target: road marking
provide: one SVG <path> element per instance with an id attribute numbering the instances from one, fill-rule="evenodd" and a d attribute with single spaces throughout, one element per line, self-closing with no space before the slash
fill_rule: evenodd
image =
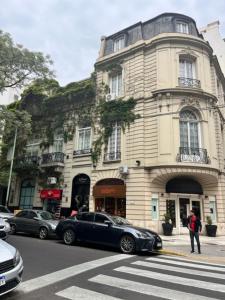
<path id="1" fill-rule="evenodd" d="M 149 258 L 146 260 L 156 262 L 161 263 L 159 262 L 170 264 L 174 264 L 179 266 L 195 268 L 208 270 L 215 271 L 225 272 L 225 268 L 221 268 L 217 266 L 213 267 L 214 266 L 203 265 L 199 265 L 197 261 L 195 262 L 197 263 L 190 263 L 178 261 L 172 260 L 170 260 L 158 258 L 151 257 L 153 258 Z"/>
<path id="2" fill-rule="evenodd" d="M 193 263 L 194 262 L 196 262 L 203 265 L 216 266 L 221 267 L 219 268 L 225 267 L 225 265 L 224 264 L 210 263 L 207 262 L 207 263 L 200 260 L 191 260 L 183 258 L 178 257 L 174 257 L 170 256 L 160 255 L 159 259 L 160 258 L 162 258 L 160 257 L 165 258 L 171 260 L 175 260 L 176 262 L 176 260 Z"/>
<path id="3" fill-rule="evenodd" d="M 89 290 L 88 290 L 74 286 L 73 286 L 57 293 L 55 294 L 58 296 L 63 297 L 67 299 L 74 300 L 97 300 L 123 300 L 120 298 L 118 298 L 110 296 L 100 293 Z"/>
<path id="4" fill-rule="evenodd" d="M 118 254 L 120 255 L 115 255 L 87 262 L 70 267 L 48 274 L 32 279 L 28 280 L 24 282 L 19 286 L 17 290 L 21 292 L 28 293 L 33 291 L 47 286 L 58 282 L 90 270 L 112 263 L 133 257 L 134 256 L 123 254 Z"/>
<path id="5" fill-rule="evenodd" d="M 135 261 L 137 262 L 133 262 L 132 264 L 140 266 L 142 266 L 150 268 L 155 268 L 157 269 L 170 271 L 182 273 L 187 274 L 200 276 L 213 278 L 224 279 L 225 279 L 225 274 L 215 273 L 211 272 L 207 272 L 196 270 L 184 268 L 177 267 L 165 265 L 166 264 L 160 264 L 143 261 Z"/>
<path id="6" fill-rule="evenodd" d="M 216 283 L 203 281 L 192 279 L 176 276 L 160 273 L 144 270 L 135 268 L 127 267 L 120 267 L 115 269 L 115 271 L 124 272 L 122 273 L 131 274 L 136 276 L 140 276 L 153 279 L 171 283 L 176 284 L 199 288 L 218 292 L 222 292 L 225 293 L 225 285 Z"/>
<path id="7" fill-rule="evenodd" d="M 178 291 L 148 284 L 146 284 L 119 278 L 103 275 L 99 275 L 88 280 L 99 284 L 103 284 L 112 287 L 114 287 L 143 294 L 157 297 L 166 299 L 175 300 L 213 300 L 213 298 L 210 298 L 194 294 Z M 137 300 L 137 297 L 132 298 Z"/>

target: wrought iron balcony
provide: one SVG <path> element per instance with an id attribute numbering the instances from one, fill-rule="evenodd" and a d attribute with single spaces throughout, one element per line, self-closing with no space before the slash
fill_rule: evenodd
<path id="1" fill-rule="evenodd" d="M 41 159 L 41 163 L 39 164 L 44 165 L 57 165 L 58 163 L 60 164 L 64 164 L 64 153 L 60 152 L 54 152 L 50 153 L 42 154 Z"/>
<path id="2" fill-rule="evenodd" d="M 121 152 L 111 152 L 109 153 L 105 153 L 104 156 L 104 162 L 116 161 L 121 160 Z"/>
<path id="3" fill-rule="evenodd" d="M 87 155 L 91 154 L 92 149 L 84 149 L 80 150 L 74 150 L 73 152 L 73 156 L 76 156 Z"/>
<path id="4" fill-rule="evenodd" d="M 191 78 L 180 77 L 178 78 L 179 86 L 186 87 L 197 88 L 201 88 L 201 84 L 200 80 L 195 79 Z"/>
<path id="5" fill-rule="evenodd" d="M 15 159 L 14 164 L 14 168 L 15 170 L 22 169 L 27 169 L 34 168 L 38 167 L 40 159 L 41 158 L 36 155 L 25 155 L 21 157 Z"/>
<path id="6" fill-rule="evenodd" d="M 207 150 L 202 148 L 181 147 L 180 147 L 179 149 L 179 153 L 177 156 L 177 161 L 180 162 L 187 162 L 196 163 L 209 164 L 210 162 L 209 158 L 207 154 Z"/>

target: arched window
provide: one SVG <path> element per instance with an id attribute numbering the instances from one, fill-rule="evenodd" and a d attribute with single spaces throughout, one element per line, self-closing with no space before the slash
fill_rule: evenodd
<path id="1" fill-rule="evenodd" d="M 181 111 L 180 116 L 180 147 L 189 148 L 200 148 L 200 144 L 199 127 L 199 121 L 195 113 L 188 109 Z"/>

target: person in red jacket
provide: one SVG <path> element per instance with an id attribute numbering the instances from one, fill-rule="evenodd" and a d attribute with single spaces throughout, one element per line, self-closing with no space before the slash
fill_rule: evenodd
<path id="1" fill-rule="evenodd" d="M 190 216 L 188 218 L 188 228 L 190 233 L 191 247 L 191 253 L 194 253 L 194 239 L 196 240 L 198 249 L 198 253 L 201 254 L 201 249 L 199 237 L 199 233 L 201 233 L 202 229 L 202 225 L 200 220 L 196 215 L 194 210 L 191 210 Z"/>

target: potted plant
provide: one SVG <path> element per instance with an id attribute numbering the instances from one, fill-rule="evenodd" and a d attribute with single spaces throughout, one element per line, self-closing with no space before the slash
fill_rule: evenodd
<path id="1" fill-rule="evenodd" d="M 173 227 L 172 220 L 171 222 L 171 217 L 169 213 L 165 213 L 164 216 L 164 223 L 162 223 L 163 231 L 163 232 L 165 236 L 170 236 L 172 235 Z"/>
<path id="2" fill-rule="evenodd" d="M 206 229 L 207 236 L 214 237 L 216 237 L 217 227 L 217 225 L 213 225 L 212 222 L 212 218 L 210 216 L 206 216 L 206 220 L 207 224 L 205 225 Z"/>

